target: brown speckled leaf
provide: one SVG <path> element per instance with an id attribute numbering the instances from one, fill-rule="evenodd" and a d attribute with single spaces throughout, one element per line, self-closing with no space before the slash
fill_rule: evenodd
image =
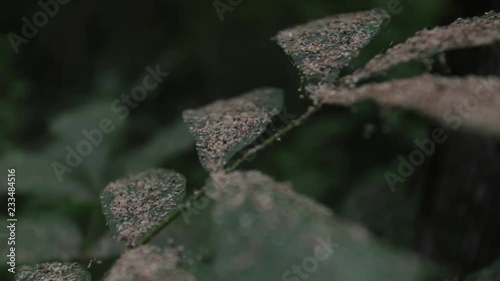
<path id="1" fill-rule="evenodd" d="M 306 24 L 284 30 L 278 33 L 276 37 L 277 42 L 284 50 L 286 54 L 290 56 L 294 63 L 306 80 L 310 82 L 327 82 L 332 83 L 336 80 L 341 69 L 347 66 L 352 59 L 358 56 L 361 49 L 369 43 L 378 32 L 382 24 L 388 17 L 387 13 L 382 10 L 371 10 L 362 12 L 342 14 L 310 22 Z"/>
<path id="2" fill-rule="evenodd" d="M 283 104 L 283 94 L 282 90 L 269 88 L 255 90 L 238 97 L 222 101 L 217 101 L 211 104 L 195 110 L 187 110 L 183 113 L 183 117 L 195 139 L 200 160 L 205 169 L 211 172 L 219 171 L 223 169 L 227 162 L 239 151 L 257 139 L 264 131 L 270 122 L 272 117 L 281 111 Z"/>
<path id="3" fill-rule="evenodd" d="M 348 90 L 337 89 L 326 87 L 321 87 L 311 95 L 315 103 L 330 104 L 351 105 L 357 101 L 370 98 L 384 106 L 391 107 L 400 107 L 415 110 L 436 120 L 446 127 L 457 129 L 463 125 L 470 129 L 481 130 L 500 135 L 500 79 L 495 77 L 486 78 L 471 76 L 460 78 L 449 78 L 426 74 L 421 76 L 375 84 L 369 84 L 356 89 Z"/>
<path id="4" fill-rule="evenodd" d="M 364 228 L 340 220 L 326 208 L 295 192 L 290 183 L 278 183 L 271 178 L 257 171 L 237 172 L 226 175 L 213 175 L 209 187 L 216 187 L 220 192 L 214 192 L 215 206 L 213 213 L 213 219 L 218 225 L 215 233 L 217 254 L 213 261 L 218 281 L 233 280 L 243 281 L 266 280 L 302 280 L 293 270 L 294 265 L 301 266 L 307 264 L 307 275 L 312 280 L 336 280 L 353 281 L 376 280 L 391 280 L 408 281 L 423 280 L 433 269 L 420 261 L 414 255 L 389 249 L 376 242 Z"/>
<path id="5" fill-rule="evenodd" d="M 164 222 L 169 220 L 172 214 L 177 210 L 185 195 L 186 183 L 186 179 L 181 175 L 173 171 L 158 169 L 149 170 L 109 184 L 104 190 L 101 196 L 101 200 L 103 211 L 112 234 L 120 241 L 124 242 L 128 246 L 135 247 L 155 229 Z"/>
<path id="6" fill-rule="evenodd" d="M 384 53 L 378 55 L 368 62 L 365 67 L 358 70 L 352 75 L 343 78 L 343 83 L 351 85 L 368 78 L 384 73 L 393 67 L 406 62 L 424 60 L 432 56 L 447 50 L 487 45 L 500 41 L 500 13 L 488 12 L 484 16 L 465 19 L 459 19 L 450 25 L 427 30 L 422 30 L 405 42 L 397 45 L 391 48 Z"/>
<path id="7" fill-rule="evenodd" d="M 50 281 L 91 281 L 91 277 L 89 273 L 78 264 L 76 263 L 61 263 L 55 262 L 53 263 L 47 263 L 39 264 L 32 266 L 22 266 L 19 271 L 16 275 L 16 281 L 41 281 L 45 280 Z"/>
<path id="8" fill-rule="evenodd" d="M 195 277 L 188 273 L 178 268 L 180 260 L 179 254 L 174 249 L 163 249 L 153 246 L 146 245 L 126 252 L 118 259 L 105 280 L 110 281 L 165 281 L 169 280 L 176 281 L 196 281 Z"/>

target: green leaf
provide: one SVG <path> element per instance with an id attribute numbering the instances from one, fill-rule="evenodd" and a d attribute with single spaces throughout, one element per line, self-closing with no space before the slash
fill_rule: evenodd
<path id="1" fill-rule="evenodd" d="M 120 243 L 114 239 L 111 235 L 107 234 L 98 239 L 88 251 L 87 250 L 86 256 L 90 259 L 104 259 L 102 260 L 110 259 L 114 259 L 119 256 L 123 252 L 124 248 L 123 244 Z"/>
<path id="2" fill-rule="evenodd" d="M 223 101 L 217 101 L 211 104 L 195 110 L 188 110 L 183 113 L 183 117 L 195 139 L 200 160 L 204 168 L 208 171 L 212 172 L 222 170 L 229 160 L 239 151 L 254 141 L 264 132 L 272 117 L 281 111 L 284 101 L 282 90 L 269 88 L 255 90 L 235 98 Z"/>
<path id="3" fill-rule="evenodd" d="M 16 276 L 16 281 L 39 281 L 43 280 L 58 281 L 91 281 L 91 277 L 90 273 L 86 271 L 83 267 L 76 263 L 62 263 L 55 262 L 51 263 L 47 263 L 39 264 L 32 266 L 22 266 L 19 272 Z"/>
<path id="4" fill-rule="evenodd" d="M 50 157 L 50 153 L 40 152 L 28 152 L 14 151 L 4 156 L 0 161 L 0 169 L 7 171 L 7 169 L 16 168 L 16 193 L 28 196 L 33 196 L 40 200 L 53 199 L 64 200 L 70 199 L 76 202 L 90 202 L 92 198 L 86 187 L 70 178 L 66 178 L 62 181 L 59 181 L 51 164 L 55 159 Z M 2 189 L 0 194 L 7 194 L 7 189 Z M 3 178 L 6 174 L 0 177 Z"/>
<path id="5" fill-rule="evenodd" d="M 309 199 L 294 192 L 290 184 L 277 182 L 259 172 L 237 172 L 212 179 L 211 187 L 219 190 L 213 215 L 218 227 L 218 240 L 217 255 L 214 261 L 215 270 L 220 280 L 295 280 L 293 279 L 358 281 L 365 280 L 400 280 L 405 281 L 422 280 L 434 273 L 434 269 L 417 259 L 414 255 L 383 246 L 372 238 L 364 228 L 339 220 L 326 209 Z"/>
<path id="6" fill-rule="evenodd" d="M 188 273 L 178 268 L 180 257 L 177 251 L 170 249 L 163 249 L 153 246 L 146 245 L 125 252 L 120 259 L 118 259 L 106 278 L 105 281 L 121 281 L 125 280 L 130 281 L 141 281 L 145 280 L 150 281 L 162 281 L 166 280 L 185 281 L 196 281 L 195 277 Z"/>
<path id="7" fill-rule="evenodd" d="M 306 80 L 311 83 L 324 82 L 331 84 L 336 80 L 341 70 L 349 64 L 351 60 L 359 55 L 361 49 L 367 45 L 374 37 L 378 32 L 382 24 L 390 16 L 384 11 L 379 9 L 354 13 L 342 14 L 310 22 L 306 24 L 284 30 L 278 33 L 276 37 L 277 42 L 284 50 L 286 54 L 290 56 L 294 63 Z"/>
<path id="8" fill-rule="evenodd" d="M 163 161 L 167 160 L 176 156 L 183 152 L 187 151 L 193 147 L 194 141 L 189 131 L 183 123 L 179 121 L 164 129 L 156 133 L 146 144 L 122 157 L 119 162 L 124 164 L 126 174 L 139 172 L 149 167 L 157 166 Z"/>
<path id="9" fill-rule="evenodd" d="M 465 278 L 465 281 L 500 281 L 500 260 L 497 260 L 492 264 L 485 268 L 477 272 L 470 275 Z"/>
<path id="10" fill-rule="evenodd" d="M 480 17 L 469 18 L 465 19 L 459 19 L 447 26 L 437 27 L 433 29 L 420 31 L 403 43 L 397 45 L 389 49 L 384 53 L 378 55 L 368 62 L 366 66 L 358 70 L 352 75 L 344 78 L 343 83 L 351 85 L 372 77 L 383 74 L 393 67 L 406 62 L 415 61 L 422 61 L 445 51 L 493 44 L 500 41 L 500 14 L 492 11 Z"/>
<path id="11" fill-rule="evenodd" d="M 140 244 L 142 240 L 146 238 L 159 226 L 170 219 L 172 215 L 184 198 L 186 190 L 186 179 L 180 174 L 174 171 L 159 169 L 153 169 L 137 174 L 128 177 L 109 184 L 102 193 L 101 200 L 103 211 L 112 234 L 127 245 L 134 247 Z"/>
<path id="12" fill-rule="evenodd" d="M 118 141 L 122 140 L 125 122 L 120 114 L 115 113 L 112 108 L 113 100 L 101 101 L 90 102 L 82 106 L 59 115 L 51 124 L 51 132 L 56 138 L 53 144 L 49 147 L 52 155 L 60 164 L 68 166 L 71 170 L 70 174 L 83 178 L 87 181 L 86 184 L 94 187 L 103 185 L 107 182 L 103 182 L 106 175 L 106 168 L 109 163 L 109 154 Z M 68 157 L 71 159 L 72 163 L 68 162 Z M 64 178 L 69 176 L 65 173 Z"/>
<path id="13" fill-rule="evenodd" d="M 400 185 L 396 190 L 391 190 L 384 176 L 387 171 L 396 171 L 398 164 L 386 165 L 372 171 L 364 176 L 360 177 L 359 182 L 350 187 L 339 213 L 343 217 L 347 218 L 362 224 L 381 239 L 395 246 L 410 250 L 415 249 L 415 245 L 418 222 L 417 221 L 422 197 L 418 189 L 410 189 L 408 185 Z"/>
<path id="14" fill-rule="evenodd" d="M 399 107 L 417 111 L 436 120 L 446 127 L 457 129 L 462 126 L 471 129 L 500 135 L 500 128 L 497 123 L 500 118 L 500 79 L 496 77 L 485 78 L 474 76 L 469 76 L 462 78 L 450 78 L 427 74 L 415 77 L 374 84 L 368 84 L 355 89 L 340 89 L 328 87 L 322 87 L 311 95 L 318 104 L 337 104 L 350 106 L 363 99 L 373 99 L 384 107 Z"/>
<path id="15" fill-rule="evenodd" d="M 69 144 L 75 144 L 83 140 L 87 140 L 87 138 L 82 131 L 85 130 L 90 131 L 94 129 L 100 129 L 101 125 L 104 129 L 109 129 L 110 133 L 103 133 L 104 136 L 118 132 L 123 123 L 119 115 L 112 110 L 113 101 L 100 101 L 90 102 L 79 107 L 72 109 L 57 116 L 51 123 L 50 128 L 52 133 L 60 140 L 68 143 Z M 102 119 L 108 119 L 112 122 L 108 126 L 103 126 L 108 124 Z M 118 138 L 114 136 L 110 138 Z"/>
<path id="16" fill-rule="evenodd" d="M 20 264 L 32 264 L 54 260 L 69 261 L 78 257 L 80 251 L 82 240 L 81 234 L 76 224 L 67 218 L 50 214 L 46 214 L 39 217 L 21 217 L 16 224 L 17 242 L 17 259 Z"/>

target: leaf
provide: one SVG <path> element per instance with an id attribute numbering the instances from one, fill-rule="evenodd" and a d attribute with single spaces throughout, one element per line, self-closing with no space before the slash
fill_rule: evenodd
<path id="1" fill-rule="evenodd" d="M 124 163 L 125 169 L 125 173 L 136 173 L 150 167 L 159 165 L 161 162 L 173 157 L 192 148 L 194 141 L 189 131 L 182 122 L 175 122 L 174 124 L 158 132 L 145 144 L 141 147 L 125 155 L 120 161 L 120 163 Z"/>
<path id="2" fill-rule="evenodd" d="M 59 281 L 91 281 L 90 273 L 77 263 L 64 263 L 54 262 L 52 263 L 47 263 L 39 264 L 32 266 L 22 266 L 19 272 L 16 276 L 16 281 L 38 281 L 42 280 Z"/>
<path id="3" fill-rule="evenodd" d="M 497 260 L 487 267 L 475 273 L 471 274 L 464 279 L 466 281 L 500 281 L 500 260 Z"/>
<path id="4" fill-rule="evenodd" d="M 178 264 L 180 260 L 178 253 L 174 250 L 170 249 L 161 249 L 157 247 L 146 245 L 125 252 L 119 260 L 115 264 L 107 276 L 106 281 L 121 281 L 125 280 L 130 281 L 162 281 L 166 280 L 185 281 L 197 281 L 194 277 L 188 273 L 178 268 Z"/>
<path id="5" fill-rule="evenodd" d="M 102 193 L 101 198 L 101 202 L 106 220 L 111 230 L 111 233 L 128 246 L 136 247 L 138 244 L 160 225 L 169 219 L 183 199 L 186 191 L 186 179 L 180 174 L 174 171 L 159 169 L 153 169 L 137 174 L 128 177 L 109 184 Z"/>
<path id="6" fill-rule="evenodd" d="M 406 249 L 416 249 L 415 245 L 418 221 L 417 223 L 420 204 L 422 197 L 418 190 L 413 190 L 406 186 L 398 186 L 396 190 L 391 190 L 384 176 L 386 171 L 393 171 L 397 170 L 397 164 L 392 165 L 386 165 L 369 172 L 366 176 L 360 177 L 361 180 L 353 186 L 350 186 L 349 194 L 347 195 L 338 213 L 343 217 L 348 218 L 363 225 L 378 237 L 396 246 Z"/>
<path id="7" fill-rule="evenodd" d="M 95 186 L 101 186 L 105 184 L 103 180 L 105 177 L 106 167 L 109 163 L 108 158 L 112 148 L 122 139 L 125 123 L 122 118 L 122 115 L 118 114 L 112 105 L 118 100 L 116 100 L 90 102 L 70 111 L 61 114 L 51 122 L 51 132 L 57 138 L 50 148 L 54 159 L 51 161 L 58 161 L 60 164 L 68 166 L 71 170 L 71 174 L 83 174 L 83 178 L 91 180 L 85 184 Z M 69 176 L 66 174 L 62 176 L 66 179 Z"/>
<path id="8" fill-rule="evenodd" d="M 500 41 L 500 14 L 492 11 L 480 17 L 469 18 L 465 19 L 458 19 L 450 25 L 436 28 L 429 30 L 423 30 L 417 33 L 406 41 L 391 48 L 384 53 L 376 56 L 366 64 L 366 66 L 356 71 L 352 76 L 348 76 L 343 79 L 344 84 L 354 84 L 374 76 L 383 74 L 393 67 L 406 62 L 424 60 L 432 56 L 448 50 L 473 47 L 493 44 Z"/>
<path id="9" fill-rule="evenodd" d="M 340 221 L 325 208 L 309 199 L 294 192 L 290 184 L 277 182 L 259 172 L 237 172 L 216 177 L 210 185 L 219 190 L 213 215 L 218 227 L 218 240 L 217 255 L 214 261 L 215 270 L 220 280 L 296 280 L 337 280 L 350 281 L 373 280 L 423 280 L 434 273 L 434 269 L 408 253 L 400 252 L 383 246 L 371 238 L 365 229 L 359 226 Z"/>
<path id="10" fill-rule="evenodd" d="M 122 253 L 124 249 L 123 244 L 119 243 L 108 234 L 105 235 L 98 239 L 88 251 L 86 255 L 89 259 L 109 259 L 118 257 Z"/>
<path id="11" fill-rule="evenodd" d="M 337 104 L 349 106 L 361 100 L 370 98 L 387 107 L 400 107 L 415 110 L 436 120 L 444 126 L 456 129 L 463 125 L 468 128 L 476 130 L 482 130 L 499 135 L 500 131 L 498 124 L 500 117 L 500 79 L 495 77 L 485 78 L 474 76 L 469 76 L 462 78 L 450 78 L 427 74 L 416 77 L 375 84 L 369 84 L 356 89 L 338 89 L 322 87 L 311 96 L 319 104 Z"/>
<path id="12" fill-rule="evenodd" d="M 56 159 L 50 158 L 50 153 L 42 152 L 29 152 L 13 151 L 0 159 L 0 169 L 4 170 L 16 168 L 16 184 L 17 186 L 16 193 L 29 196 L 33 196 L 40 200 L 42 199 L 47 200 L 65 200 L 70 199 L 77 202 L 89 202 L 93 199 L 91 195 L 83 185 L 69 178 L 65 178 L 61 183 L 58 179 L 51 164 Z M 0 194 L 7 194 L 7 189 L 3 189 Z"/>
<path id="13" fill-rule="evenodd" d="M 32 264 L 40 262 L 44 262 L 53 260 L 68 261 L 77 258 L 80 252 L 82 241 L 81 233 L 77 226 L 69 218 L 47 214 L 40 217 L 30 218 L 22 218 L 16 223 L 17 241 L 17 258 L 19 263 L 26 264 Z"/>
<path id="14" fill-rule="evenodd" d="M 107 130 L 109 126 L 109 133 L 102 133 L 104 135 L 118 132 L 123 122 L 119 117 L 120 115 L 116 113 L 112 109 L 113 101 L 96 101 L 94 102 L 90 102 L 81 106 L 63 113 L 59 115 L 51 122 L 50 129 L 53 134 L 61 140 L 66 142 L 69 144 L 75 144 L 83 140 L 87 140 L 87 137 L 81 132 L 84 130 L 90 131 L 94 129 L 100 129 L 100 124 L 103 119 L 109 119 L 112 123 L 108 126 L 101 126 Z"/>
<path id="15" fill-rule="evenodd" d="M 337 78 L 341 70 L 348 65 L 351 60 L 359 55 L 361 49 L 367 45 L 378 32 L 382 24 L 389 16 L 385 11 L 377 9 L 368 11 L 354 13 L 342 14 L 310 22 L 306 24 L 284 30 L 278 33 L 276 37 L 277 42 L 291 58 L 306 80 L 310 80 L 311 83 L 322 82 L 333 83 Z"/>
<path id="16" fill-rule="evenodd" d="M 264 132 L 272 117 L 281 111 L 284 101 L 282 90 L 269 88 L 255 90 L 235 98 L 223 101 L 217 101 L 211 104 L 195 110 L 188 110 L 183 113 L 184 121 L 189 125 L 189 129 L 195 138 L 200 161 L 205 169 L 210 172 L 222 170 L 229 160 L 239 151 L 254 141 Z"/>

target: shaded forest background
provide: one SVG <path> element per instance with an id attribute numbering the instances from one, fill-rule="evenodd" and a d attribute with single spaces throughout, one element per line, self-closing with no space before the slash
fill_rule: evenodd
<path id="1" fill-rule="evenodd" d="M 55 142 L 51 127 L 61 114 L 70 113 L 89 103 L 116 99 L 136 85 L 146 66 L 159 64 L 171 74 L 125 119 L 122 138 L 114 140 L 106 155 L 108 159 L 99 180 L 91 183 L 102 188 L 109 182 L 126 175 L 124 170 L 115 170 L 113 164 L 124 155 L 145 145 L 158 132 L 179 122 L 182 110 L 199 107 L 216 100 L 235 96 L 255 88 L 268 86 L 285 88 L 288 114 L 297 116 L 307 108 L 308 101 L 299 97 L 300 80 L 296 71 L 278 46 L 270 40 L 279 30 L 325 16 L 346 12 L 378 8 L 386 9 L 389 1 L 375 0 L 244 1 L 231 12 L 226 12 L 222 22 L 211 1 L 123 1 L 72 0 L 27 44 L 21 45 L 19 53 L 15 54 L 7 38 L 9 32 L 21 33 L 22 17 L 31 15 L 40 8 L 34 1 L 8 1 L 0 11 L 0 83 L 2 87 L 0 106 L 0 157 L 5 157 L 13 151 L 36 153 Z M 364 103 L 355 113 L 341 108 L 332 108 L 315 116 L 306 124 L 244 166 L 261 170 L 279 180 L 292 182 L 298 191 L 314 198 L 345 217 L 367 225 L 372 232 L 387 244 L 420 252 L 456 270 L 466 272 L 484 267 L 500 255 L 499 237 L 480 247 L 479 254 L 462 253 L 454 243 L 429 252 L 422 251 L 419 235 L 419 221 L 429 216 L 425 211 L 429 204 L 427 175 L 434 162 L 430 161 L 393 194 L 383 179 L 383 172 L 395 168 L 397 155 L 406 155 L 414 149 L 414 139 L 425 138 L 433 124 L 413 113 L 404 111 L 381 112 L 374 104 Z M 479 15 L 491 10 L 500 10 L 500 2 L 493 0 L 420 1 L 400 0 L 402 12 L 392 16 L 391 22 L 358 58 L 353 66 L 362 64 L 374 55 L 405 39 L 423 28 L 446 24 L 457 18 Z M 37 196 L 19 195 L 18 212 L 24 215 L 49 210 L 55 213 L 69 213 L 83 233 L 89 234 L 83 241 L 95 240 L 107 230 L 102 218 L 91 211 L 97 206 L 91 204 L 69 205 L 61 202 L 39 203 Z M 500 74 L 498 45 L 496 51 L 477 49 L 447 54 L 451 73 L 462 75 L 470 73 Z M 188 177 L 190 189 L 201 186 L 206 176 L 198 161 L 194 144 L 159 162 L 158 166 L 175 169 Z M 441 221 L 445 228 L 460 232 L 459 221 Z M 400 73 L 414 73 L 422 70 L 409 67 Z M 483 227 L 500 228 L 497 220 Z M 500 213 L 499 204 L 490 210 L 492 215 Z M 468 162 L 467 154 L 460 154 L 459 161 Z M 74 177 L 85 177 L 75 172 Z"/>

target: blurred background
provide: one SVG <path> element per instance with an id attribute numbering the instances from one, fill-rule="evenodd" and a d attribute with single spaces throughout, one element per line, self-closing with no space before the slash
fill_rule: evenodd
<path id="1" fill-rule="evenodd" d="M 41 7 L 34 1 L 5 1 L 0 12 L 0 83 L 2 87 L 0 103 L 0 164 L 3 183 L 9 166 L 17 169 L 18 260 L 20 264 L 56 260 L 76 260 L 86 265 L 90 259 L 103 257 L 104 263 L 90 267 L 95 277 L 102 276 L 119 252 L 106 236 L 106 227 L 98 199 L 99 191 L 112 181 L 153 166 L 175 169 L 187 177 L 190 190 L 201 187 L 207 176 L 198 161 L 193 141 L 181 121 L 182 110 L 203 106 L 215 100 L 229 98 L 263 86 L 279 87 L 286 91 L 286 116 L 299 116 L 309 105 L 308 99 L 300 99 L 300 78 L 289 60 L 271 38 L 280 30 L 325 16 L 374 8 L 388 9 L 390 0 L 374 0 L 244 1 L 220 17 L 212 1 L 164 1 L 158 0 L 128 1 L 70 0 L 33 37 L 13 48 L 8 33 L 22 34 L 23 17 L 31 18 Z M 384 243 L 428 257 L 460 276 L 488 265 L 500 256 L 500 234 L 499 147 L 498 140 L 461 131 L 392 193 L 383 176 L 384 172 L 397 169 L 399 155 L 407 155 L 415 148 L 414 141 L 426 137 L 435 124 L 413 112 L 401 111 L 382 111 L 373 103 L 365 102 L 352 109 L 328 108 L 244 165 L 243 169 L 258 169 L 280 181 L 291 181 L 297 191 L 326 205 L 343 217 L 363 224 Z M 497 0 L 400 0 L 401 12 L 393 15 L 390 22 L 352 65 L 359 66 L 374 55 L 402 41 L 421 29 L 449 23 L 458 17 L 475 16 L 500 7 Z M 116 126 L 81 164 L 59 180 L 54 171 L 54 162 L 64 163 L 67 145 L 74 148 L 84 137 L 82 130 L 95 130 L 103 117 L 114 118 Z M 451 74 L 500 74 L 498 46 L 448 53 Z M 141 82 L 149 67 L 158 66 L 169 75 L 121 121 L 111 109 L 114 102 Z M 0 236 L 2 254 L 0 280 L 12 280 L 4 268 L 6 240 Z M 487 185 L 479 202 L 469 202 L 479 185 Z M 401 76 L 422 71 L 409 67 L 395 74 Z M 6 202 L 6 190 L 1 190 L 1 201 Z"/>

